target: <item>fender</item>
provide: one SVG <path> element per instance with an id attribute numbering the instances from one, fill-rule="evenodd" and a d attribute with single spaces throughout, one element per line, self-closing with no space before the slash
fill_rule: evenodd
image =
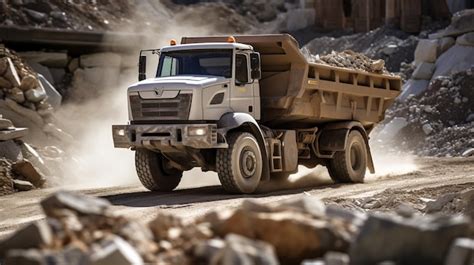
<path id="1" fill-rule="evenodd" d="M 340 122 L 330 123 L 324 126 L 320 132 L 318 140 L 319 149 L 323 151 L 344 151 L 346 148 L 348 136 L 351 130 L 357 130 L 361 133 L 364 138 L 366 144 L 367 150 L 367 155 L 368 161 L 367 166 L 369 170 L 372 174 L 375 173 L 375 169 L 371 152 L 368 140 L 369 140 L 368 134 L 366 130 L 360 122 L 356 121 L 346 121 L 344 122 Z"/>
<path id="2" fill-rule="evenodd" d="M 220 134 L 221 134 L 225 137 L 228 132 L 236 129 L 241 128 L 253 134 L 256 138 L 258 143 L 261 148 L 263 164 L 262 176 L 262 180 L 270 180 L 270 170 L 268 158 L 267 153 L 267 147 L 265 143 L 264 135 L 259 125 L 255 119 L 250 115 L 246 113 L 230 113 L 232 112 L 223 114 L 217 123 L 217 127 Z"/>

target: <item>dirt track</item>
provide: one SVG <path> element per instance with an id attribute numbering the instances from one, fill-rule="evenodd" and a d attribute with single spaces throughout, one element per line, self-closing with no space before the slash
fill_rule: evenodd
<path id="1" fill-rule="evenodd" d="M 183 189 L 168 193 L 151 193 L 138 186 L 83 190 L 80 192 L 105 198 L 113 204 L 117 213 L 122 214 L 145 221 L 152 219 L 159 210 L 176 214 L 185 218 L 193 218 L 204 214 L 209 211 L 229 208 L 239 205 L 244 199 L 254 199 L 264 203 L 277 201 L 299 196 L 314 196 L 320 198 L 351 198 L 372 196 L 382 192 L 387 189 L 400 190 L 430 190 L 430 188 L 446 186 L 447 189 L 460 184 L 464 187 L 474 187 L 474 158 L 446 158 L 440 159 L 430 158 L 416 159 L 417 169 L 409 173 L 380 176 L 369 176 L 364 184 L 340 185 L 332 184 L 324 170 L 318 170 L 314 173 L 303 176 L 291 181 L 281 184 L 286 186 L 285 190 L 277 189 L 278 184 L 272 183 L 263 186 L 260 193 L 255 195 L 228 195 L 218 186 L 209 186 Z M 0 197 L 0 238 L 4 237 L 19 227 L 36 220 L 44 218 L 37 202 L 58 189 L 43 189 Z M 398 163 L 394 159 L 393 163 Z"/>

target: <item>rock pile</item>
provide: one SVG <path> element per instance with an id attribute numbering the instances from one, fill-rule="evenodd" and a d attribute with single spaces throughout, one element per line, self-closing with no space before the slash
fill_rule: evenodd
<path id="1" fill-rule="evenodd" d="M 16 191 L 25 191 L 43 187 L 45 180 L 43 174 L 34 164 L 45 169 L 44 163 L 41 158 L 34 149 L 21 139 L 27 134 L 27 129 L 23 128 L 15 128 L 10 120 L 4 119 L 0 116 L 0 195 L 5 195 L 10 194 Z"/>
<path id="2" fill-rule="evenodd" d="M 444 217 L 414 215 L 410 216 L 357 213 L 332 205 L 325 206 L 320 200 L 309 197 L 268 205 L 246 201 L 237 209 L 224 212 L 212 212 L 196 220 L 187 223 L 175 216 L 160 214 L 146 225 L 111 213 L 108 201 L 67 192 L 59 192 L 40 202 L 47 219 L 28 225 L 0 243 L 0 260 L 4 265 L 43 264 L 135 264 L 252 264 L 382 264 L 440 264 L 459 265 L 472 263 L 473 240 L 468 238 L 473 231 L 472 220 L 466 216 Z"/>
<path id="3" fill-rule="evenodd" d="M 49 138 L 53 138 L 62 141 L 71 142 L 73 138 L 55 125 L 54 110 L 48 100 L 48 96 L 43 83 L 39 81 L 37 73 L 29 66 L 14 52 L 4 47 L 0 47 L 0 112 L 5 117 L 13 121 L 16 125 L 29 128 L 32 135 L 31 138 L 37 138 L 36 141 L 40 142 Z"/>
<path id="4" fill-rule="evenodd" d="M 380 73 L 388 73 L 384 66 L 385 62 L 381 59 L 377 60 L 373 60 L 362 54 L 350 50 L 346 50 L 342 52 L 337 52 L 333 51 L 329 54 L 320 56 L 318 55 L 311 57 L 313 62 L 327 64 L 338 67 L 355 69 L 367 72 Z"/>

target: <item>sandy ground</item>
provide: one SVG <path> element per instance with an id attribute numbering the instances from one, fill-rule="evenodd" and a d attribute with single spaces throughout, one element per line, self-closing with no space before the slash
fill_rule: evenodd
<path id="1" fill-rule="evenodd" d="M 361 184 L 333 184 L 324 168 L 317 168 L 313 170 L 306 169 L 283 183 L 268 182 L 260 188 L 260 193 L 253 195 L 228 195 L 217 185 L 208 185 L 204 186 L 190 183 L 199 183 L 198 176 L 185 176 L 189 178 L 197 177 L 187 181 L 187 185 L 173 192 L 167 193 L 152 193 L 137 185 L 124 187 L 99 188 L 79 190 L 83 193 L 102 197 L 110 201 L 115 212 L 144 221 L 150 220 L 160 211 L 172 213 L 189 220 L 214 210 L 222 210 L 238 206 L 244 199 L 251 199 L 266 203 L 302 196 L 312 196 L 331 201 L 336 201 L 340 199 L 353 199 L 381 195 L 388 190 L 406 191 L 402 196 L 412 196 L 415 200 L 419 190 L 425 197 L 430 197 L 430 192 L 442 193 L 443 189 L 452 190 L 457 188 L 474 188 L 474 157 L 472 158 L 417 158 L 414 162 L 417 167 L 411 167 L 407 170 L 383 170 L 392 167 L 396 169 L 400 165 L 396 158 L 383 164 L 381 171 L 387 173 L 376 175 L 370 175 L 366 177 L 366 182 Z M 38 202 L 58 189 L 43 189 L 0 197 L 0 238 L 5 237 L 16 229 L 36 220 L 44 218 Z"/>

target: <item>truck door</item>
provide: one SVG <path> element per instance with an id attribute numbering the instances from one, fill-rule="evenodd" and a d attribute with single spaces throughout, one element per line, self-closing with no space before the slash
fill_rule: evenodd
<path id="1" fill-rule="evenodd" d="M 241 112 L 248 113 L 255 117 L 254 94 L 254 88 L 252 82 L 250 78 L 249 63 L 249 58 L 248 54 L 244 53 L 236 53 L 235 58 L 234 77 L 235 75 L 235 84 L 231 90 L 230 96 L 230 105 L 234 112 Z"/>

